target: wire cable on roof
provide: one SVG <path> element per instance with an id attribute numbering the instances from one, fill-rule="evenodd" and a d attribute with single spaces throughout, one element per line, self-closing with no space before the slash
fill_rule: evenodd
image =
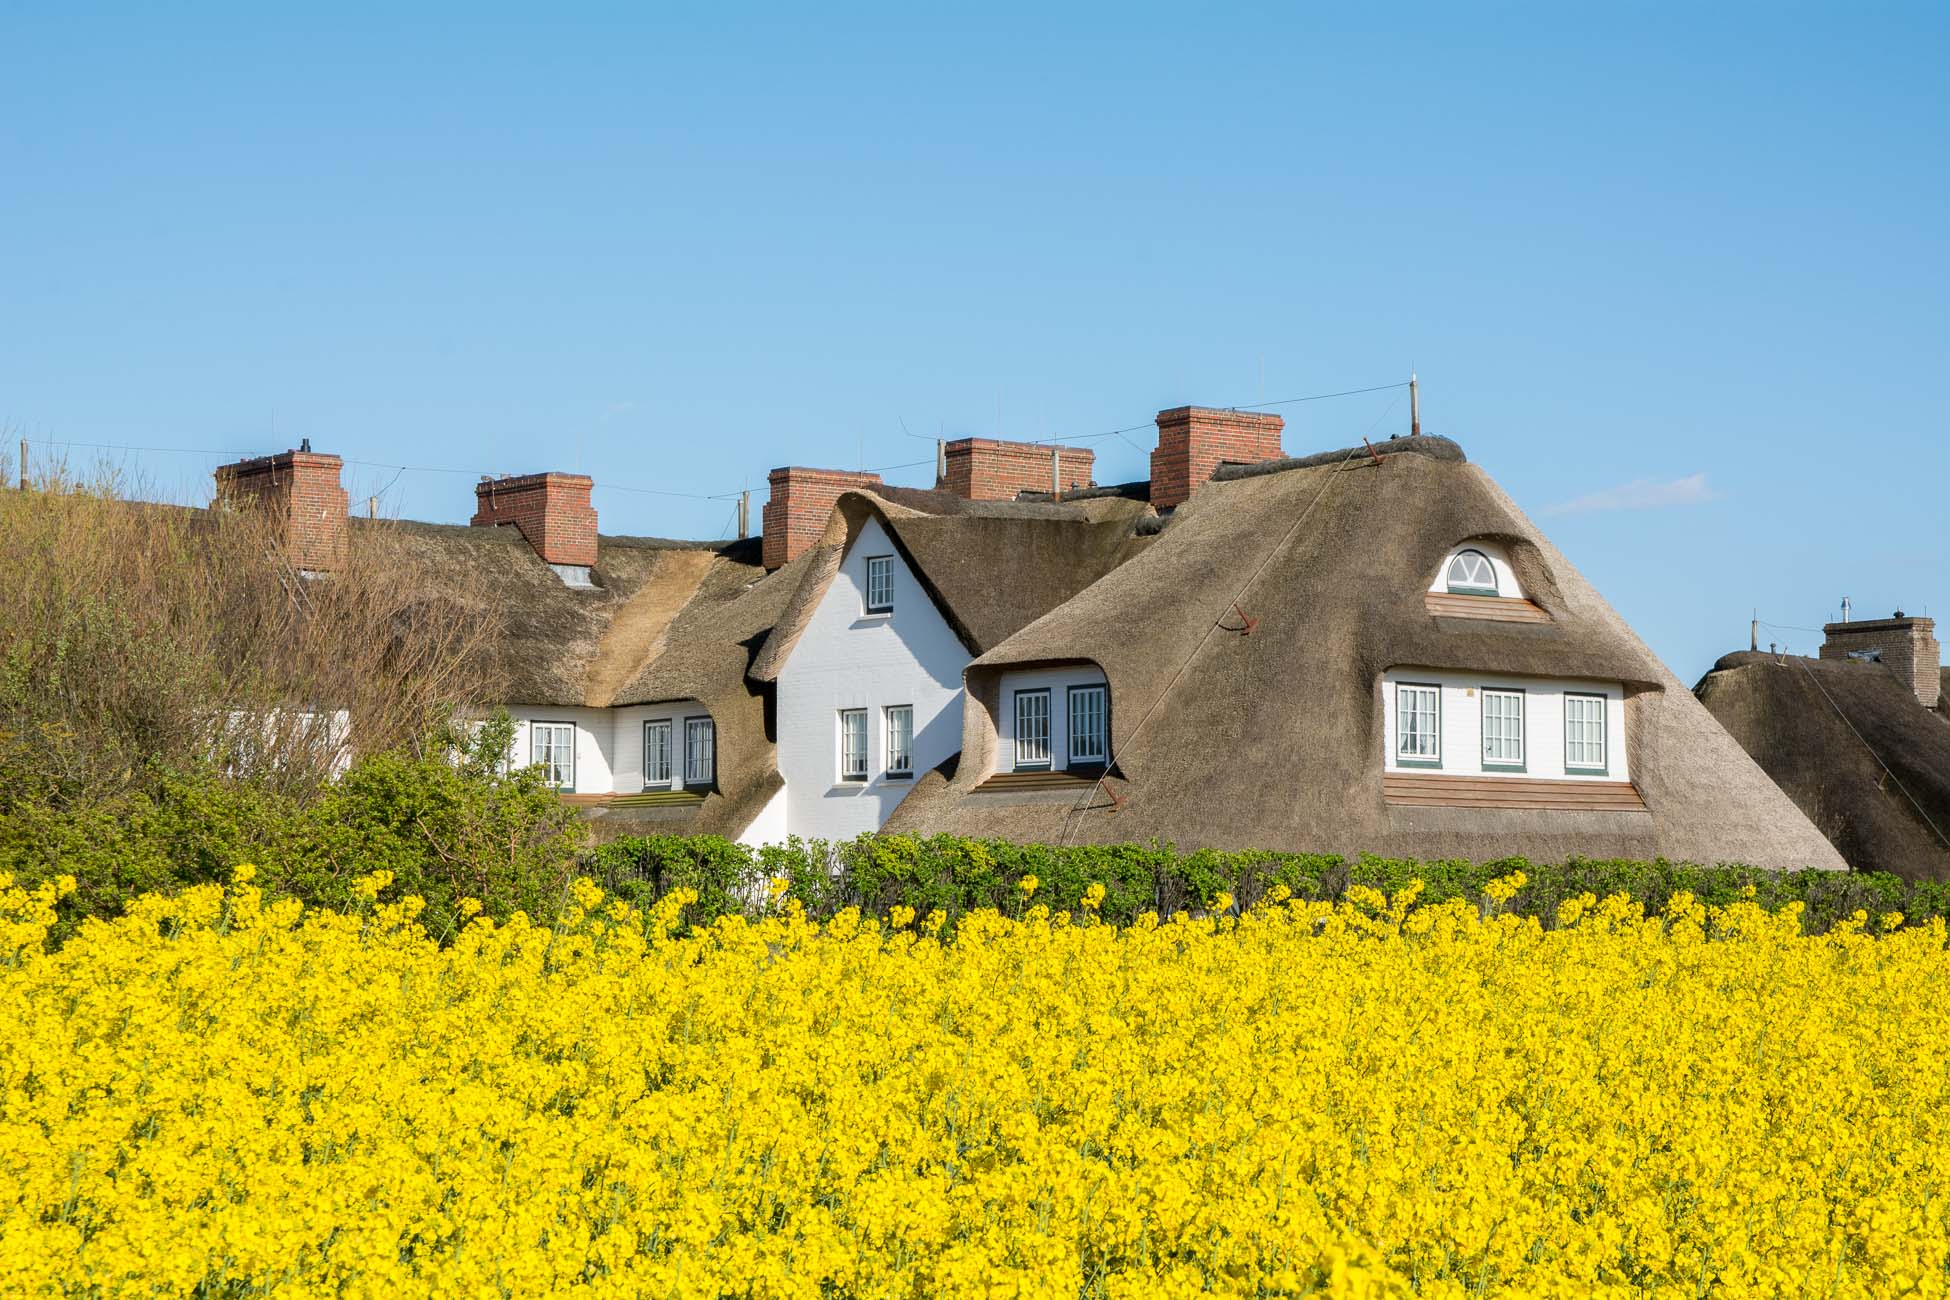
<path id="1" fill-rule="evenodd" d="M 1799 665 L 1802 671 L 1815 685 L 1836 715 L 1840 718 L 1878 766 L 1903 795 L 1946 849 L 1950 849 L 1950 840 L 1937 825 L 1848 717 L 1804 660 Z"/>
<path id="2" fill-rule="evenodd" d="M 1355 457 L 1374 454 L 1367 448 L 1351 448 L 1342 461 L 1335 464 L 1307 504 L 1296 516 L 1277 542 L 1270 548 L 1252 573 L 1209 623 L 1204 633 L 1164 687 L 1148 706 L 1129 736 L 1119 750 L 1130 748 L 1215 633 L 1223 629 L 1227 614 L 1238 608 L 1275 558 L 1283 550 L 1323 497 L 1327 489 Z M 1065 819 L 1065 827 L 1060 846 L 1067 847 L 1077 821 L 1099 789 L 1118 802 L 1104 783 L 1117 762 L 1117 753 L 1107 748 L 1105 771 L 1099 775 L 1085 794 L 1075 801 Z"/>

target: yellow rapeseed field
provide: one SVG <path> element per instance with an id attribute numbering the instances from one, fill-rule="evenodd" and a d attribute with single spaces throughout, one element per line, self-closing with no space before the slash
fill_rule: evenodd
<path id="1" fill-rule="evenodd" d="M 0 889 L 0 1286 L 12 1294 L 808 1296 L 1302 1294 L 1943 1295 L 1950 1198 L 1950 970 L 1944 926 L 1867 917 L 1821 938 L 1748 902 L 1711 911 L 1682 896 L 1657 917 L 1621 899 L 1568 903 L 1556 926 L 1361 892 L 1340 906 L 1269 900 L 1242 917 L 1172 918 L 1121 929 L 1035 907 L 1028 880 L 1021 918 L 977 913 L 948 937 L 936 916 L 810 923 L 791 905 L 673 938 L 676 898 L 642 916 L 584 886 L 565 926 L 474 922 L 444 950 L 419 932 L 412 900 L 342 916 L 265 903 L 244 870 L 231 887 L 142 900 L 127 917 L 45 950 L 56 890 Z"/>

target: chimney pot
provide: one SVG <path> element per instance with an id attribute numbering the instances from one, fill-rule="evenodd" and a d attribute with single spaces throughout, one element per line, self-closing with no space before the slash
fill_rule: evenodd
<path id="1" fill-rule="evenodd" d="M 1941 648 L 1934 634 L 1934 620 L 1927 617 L 1911 617 L 1898 610 L 1890 619 L 1832 623 L 1824 625 L 1825 638 L 1818 655 L 1823 659 L 1866 658 L 1873 654 L 1916 694 L 1923 707 L 1936 709 L 1942 694 Z"/>
<path id="2" fill-rule="evenodd" d="M 1172 508 L 1189 498 L 1198 486 L 1209 480 L 1222 462 L 1255 463 L 1281 457 L 1284 420 L 1278 414 L 1189 406 L 1160 411 L 1157 415 L 1158 445 L 1151 457 L 1151 500 L 1158 510 Z"/>
<path id="3" fill-rule="evenodd" d="M 881 479 L 878 473 L 792 466 L 773 469 L 768 476 L 769 496 L 761 512 L 763 566 L 769 571 L 782 567 L 818 543 L 837 499 L 847 491 L 880 486 Z"/>
<path id="4" fill-rule="evenodd" d="M 970 437 L 948 441 L 943 447 L 943 469 L 936 487 L 971 500 L 1012 500 L 1024 492 L 1061 491 L 1094 485 L 1094 451 L 1072 446 Z"/>
<path id="5" fill-rule="evenodd" d="M 593 480 L 585 475 L 547 472 L 519 476 L 483 477 L 476 487 L 477 509 L 470 522 L 474 526 L 515 526 L 541 559 L 549 565 L 592 567 L 598 558 L 597 515 L 590 501 Z"/>
<path id="6" fill-rule="evenodd" d="M 349 495 L 340 482 L 342 463 L 340 456 L 311 452 L 308 438 L 299 449 L 239 461 L 219 467 L 215 472 L 217 504 L 234 509 L 266 509 L 281 532 L 283 545 L 293 565 L 303 572 L 337 572 L 346 566 L 349 528 Z"/>

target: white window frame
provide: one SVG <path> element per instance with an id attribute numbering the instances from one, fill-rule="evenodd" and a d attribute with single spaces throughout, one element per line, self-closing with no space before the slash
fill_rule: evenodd
<path id="1" fill-rule="evenodd" d="M 674 730 L 672 718 L 646 720 L 643 724 L 643 789 L 668 789 L 673 786 L 675 773 Z M 661 775 L 653 775 L 653 756 L 659 753 L 652 745 L 653 733 L 661 733 Z"/>
<path id="2" fill-rule="evenodd" d="M 1392 739 L 1396 764 L 1403 767 L 1438 768 L 1442 767 L 1441 756 L 1442 723 L 1441 710 L 1442 687 L 1438 684 L 1427 682 L 1397 682 L 1396 687 L 1395 735 Z M 1410 712 L 1423 712 L 1410 707 L 1406 698 L 1411 693 L 1427 692 L 1433 701 L 1432 728 L 1429 733 L 1430 753 L 1404 751 L 1404 742 L 1409 738 L 1405 719 Z"/>
<path id="3" fill-rule="evenodd" d="M 1523 688 L 1486 687 L 1479 690 L 1480 712 L 1481 763 L 1485 772 L 1525 772 L 1527 768 L 1527 705 L 1526 692 Z M 1493 699 L 1515 701 L 1516 741 L 1516 757 L 1491 757 L 1491 701 Z"/>
<path id="4" fill-rule="evenodd" d="M 870 767 L 869 739 L 867 725 L 868 710 L 864 708 L 839 709 L 837 716 L 838 767 L 838 783 L 848 785 L 864 783 L 868 778 Z M 849 741 L 857 735 L 858 747 L 857 756 L 849 752 Z"/>
<path id="5" fill-rule="evenodd" d="M 544 778 L 551 788 L 562 793 L 573 793 L 576 788 L 576 753 L 578 745 L 578 727 L 572 722 L 539 719 L 530 722 L 530 764 L 544 767 Z M 555 781 L 556 773 L 563 765 L 557 760 L 557 747 L 554 741 L 556 734 L 565 730 L 568 737 L 566 770 L 567 782 Z M 550 735 L 550 742 L 546 745 L 547 759 L 541 757 L 544 749 L 541 739 L 545 733 Z"/>
<path id="6" fill-rule="evenodd" d="M 883 709 L 883 732 L 886 775 L 894 779 L 910 779 L 913 775 L 913 705 L 893 705 Z M 905 717 L 904 735 L 897 746 L 896 717 Z"/>
<path id="7" fill-rule="evenodd" d="M 1564 696 L 1564 768 L 1566 775 L 1591 776 L 1609 776 L 1609 721 L 1610 697 L 1602 693 L 1585 691 L 1565 691 Z M 1599 751 L 1599 761 L 1595 764 L 1575 762 L 1572 757 L 1573 739 L 1573 701 L 1597 703 L 1597 744 Z"/>
<path id="8" fill-rule="evenodd" d="M 1014 769 L 1018 771 L 1050 770 L 1053 764 L 1052 739 L 1051 695 L 1049 687 L 1017 690 L 1013 692 L 1014 728 L 1013 735 Z M 1025 705 L 1032 701 L 1040 701 L 1040 746 L 1028 744 Z"/>
<path id="9" fill-rule="evenodd" d="M 863 598 L 864 611 L 869 614 L 886 614 L 892 612 L 894 604 L 894 557 L 890 555 L 870 555 L 865 558 L 865 578 Z"/>
<path id="10" fill-rule="evenodd" d="M 715 785 L 715 722 L 708 714 L 684 718 L 684 735 L 683 774 L 685 788 L 701 788 Z M 694 736 L 702 736 L 703 742 L 701 747 L 694 741 Z M 697 761 L 701 748 L 702 762 Z"/>
<path id="11" fill-rule="evenodd" d="M 1501 596 L 1495 562 L 1491 556 L 1476 547 L 1463 547 L 1455 552 L 1444 562 L 1444 586 L 1447 591 L 1454 594 Z M 1453 572 L 1456 565 L 1462 561 L 1464 556 L 1476 556 L 1488 571 L 1489 577 L 1487 585 L 1471 583 L 1458 584 L 1454 579 Z"/>
<path id="12" fill-rule="evenodd" d="M 1067 766 L 1102 766 L 1107 764 L 1109 741 L 1108 688 L 1106 683 L 1094 683 L 1066 687 Z M 1093 735 L 1091 731 L 1079 731 L 1079 704 L 1089 702 L 1094 697 L 1096 701 L 1094 712 L 1094 745 L 1087 751 L 1079 748 L 1078 735 Z M 1084 716 L 1086 721 L 1092 720 L 1087 711 Z"/>

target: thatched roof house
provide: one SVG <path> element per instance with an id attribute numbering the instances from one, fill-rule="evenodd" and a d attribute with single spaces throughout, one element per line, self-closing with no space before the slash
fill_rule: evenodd
<path id="1" fill-rule="evenodd" d="M 1695 688 L 1700 701 L 1856 869 L 1888 870 L 1913 880 L 1950 880 L 1950 718 L 1942 711 L 1945 675 L 1934 663 L 1925 666 L 1939 693 L 1931 708 L 1919 697 L 1911 679 L 1880 659 L 1840 657 L 1813 658 L 1750 651 L 1724 655 Z"/>
<path id="2" fill-rule="evenodd" d="M 888 827 L 1059 842 L 1171 841 L 1178 844 L 1438 857 L 1658 856 L 1795 868 L 1842 866 L 1832 847 L 1509 499 L 1452 441 L 1425 436 L 1303 459 L 1224 467 L 1184 502 L 1146 550 L 973 660 L 959 757 L 921 778 Z"/>

